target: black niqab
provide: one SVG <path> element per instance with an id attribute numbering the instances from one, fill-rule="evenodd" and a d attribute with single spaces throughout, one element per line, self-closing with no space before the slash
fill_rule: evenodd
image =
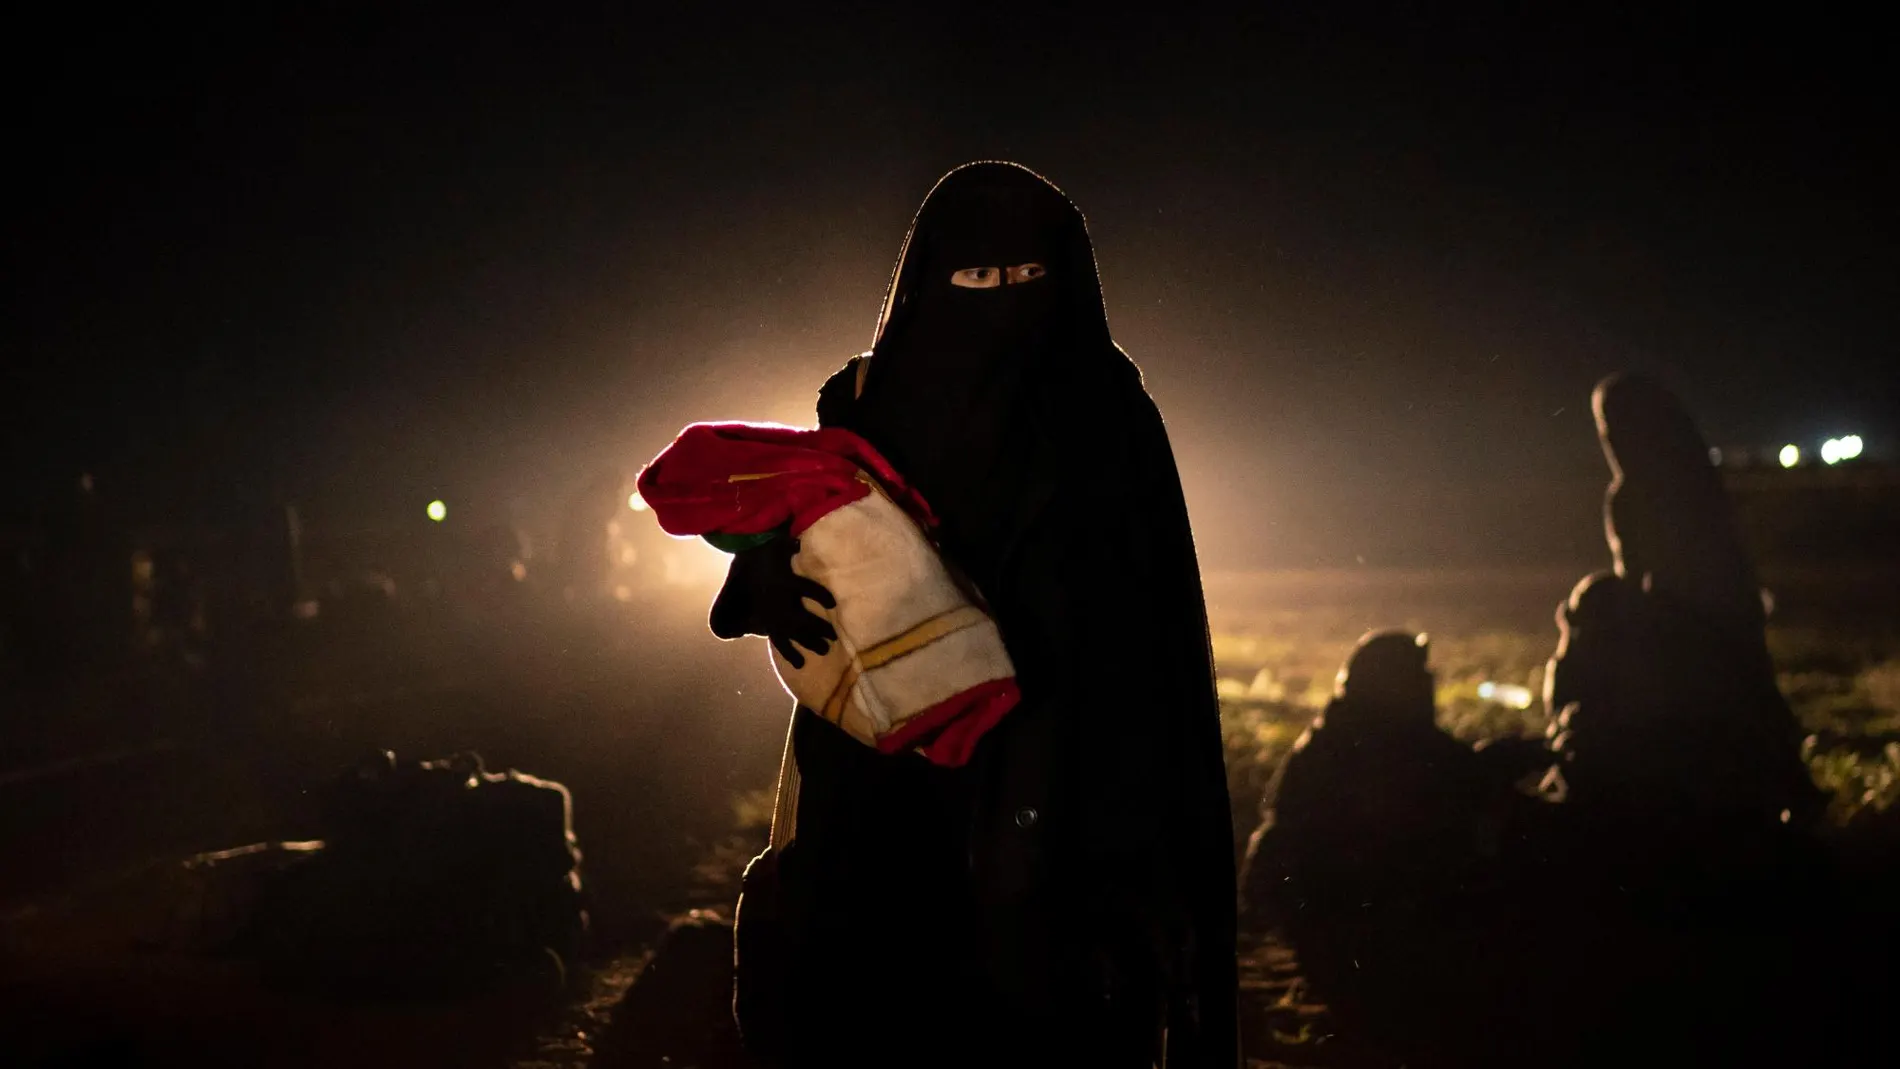
<path id="1" fill-rule="evenodd" d="M 1023 476 L 1038 458 L 1075 440 L 1091 417 L 1100 418 L 1102 393 L 1139 384 L 1138 374 L 1110 338 L 1094 256 L 1082 215 L 1053 185 L 1019 165 L 984 161 L 957 168 L 939 181 L 920 208 L 901 252 L 853 416 L 854 424 L 907 474 L 944 519 L 944 541 L 980 582 L 995 575 L 1010 530 L 1021 523 L 1034 495 Z M 1003 267 L 1041 263 L 1048 274 L 1035 280 L 990 288 L 964 288 L 950 282 L 953 272 L 974 267 Z"/>

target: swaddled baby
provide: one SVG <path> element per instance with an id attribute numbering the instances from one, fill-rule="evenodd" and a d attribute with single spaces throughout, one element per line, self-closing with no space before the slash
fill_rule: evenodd
<path id="1" fill-rule="evenodd" d="M 914 749 L 938 765 L 957 766 L 967 762 L 980 738 L 1020 701 L 1014 670 L 994 621 L 971 589 L 952 574 L 929 537 L 936 521 L 927 504 L 868 442 L 850 431 L 742 423 L 691 424 L 640 473 L 637 488 L 668 534 L 705 537 L 717 547 L 733 552 L 786 538 L 793 570 L 830 594 L 831 605 L 807 596 L 805 606 L 830 624 L 837 637 L 822 654 L 803 654 L 789 643 L 772 645 L 772 659 L 780 681 L 798 702 L 883 753 Z"/>

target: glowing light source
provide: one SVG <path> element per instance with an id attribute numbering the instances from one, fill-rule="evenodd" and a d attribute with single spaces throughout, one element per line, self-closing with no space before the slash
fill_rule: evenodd
<path id="1" fill-rule="evenodd" d="M 638 492 L 634 492 L 628 499 L 629 508 L 633 511 L 638 512 L 642 512 L 647 510 L 649 506 Z"/>
<path id="2" fill-rule="evenodd" d="M 716 590 L 726 577 L 732 559 L 731 555 L 719 550 L 700 538 L 675 537 L 669 547 L 659 553 L 656 559 L 662 571 L 662 582 L 667 586 L 708 587 Z"/>
<path id="3" fill-rule="evenodd" d="M 431 521 L 441 522 L 445 519 L 447 512 L 446 504 L 442 500 L 438 499 L 430 502 L 426 508 L 426 514 Z"/>
<path id="4" fill-rule="evenodd" d="M 1855 458 L 1861 455 L 1864 447 L 1862 440 L 1859 435 L 1849 435 L 1839 438 L 1832 438 L 1825 441 L 1821 449 L 1821 458 L 1827 465 L 1833 465 L 1841 461 Z"/>
<path id="5" fill-rule="evenodd" d="M 1495 702 L 1513 709 L 1521 710 L 1528 709 L 1535 699 L 1529 688 L 1515 684 L 1486 681 L 1478 684 L 1477 693 L 1481 699 Z"/>
<path id="6" fill-rule="evenodd" d="M 1795 444 L 1787 444 L 1782 447 L 1778 454 L 1778 459 L 1781 466 L 1785 468 L 1792 468 L 1800 462 L 1801 454 L 1800 449 Z"/>
<path id="7" fill-rule="evenodd" d="M 1711 464 L 1715 466 L 1721 466 L 1723 459 L 1723 454 L 1721 449 L 1717 447 L 1711 447 L 1709 450 L 1709 456 Z"/>

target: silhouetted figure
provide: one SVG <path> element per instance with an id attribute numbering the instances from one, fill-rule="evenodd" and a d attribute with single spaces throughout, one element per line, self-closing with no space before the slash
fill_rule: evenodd
<path id="1" fill-rule="evenodd" d="M 186 555 L 175 549 L 155 554 L 150 606 L 150 626 L 157 641 L 186 665 L 194 669 L 202 667 L 206 625 L 204 607 L 203 584 Z"/>
<path id="2" fill-rule="evenodd" d="M 1604 517 L 1614 568 L 1583 580 L 1557 613 L 1561 637 L 1545 683 L 1563 792 L 1565 871 L 1556 886 L 1557 907 L 1579 925 L 1567 968 L 1591 976 L 1618 1001 L 1596 1011 L 1609 1026 L 1602 1033 L 1703 1051 L 1752 1049 L 1793 1035 L 1775 1028 L 1800 1002 L 1791 979 L 1817 964 L 1798 948 L 1821 930 L 1796 931 L 1794 917 L 1815 907 L 1821 873 L 1804 834 L 1822 801 L 1799 755 L 1799 727 L 1780 692 L 1764 638 L 1765 602 L 1705 442 L 1679 401 L 1651 379 L 1619 374 L 1600 383 L 1592 396 L 1599 436 L 1612 473 Z M 1810 1041 L 1803 1057 L 1819 1057 Z"/>
<path id="3" fill-rule="evenodd" d="M 363 761 L 332 782 L 321 795 L 324 847 L 318 855 L 288 872 L 262 903 L 254 927 L 254 944 L 272 981 L 343 996 L 435 996 L 467 992 L 532 975 L 558 981 L 578 949 L 586 920 L 582 907 L 578 849 L 571 828 L 570 798 L 563 786 L 517 772 L 487 773 L 474 752 L 434 761 L 401 762 L 385 751 Z"/>
<path id="4" fill-rule="evenodd" d="M 615 564 L 610 551 L 609 525 L 628 510 L 629 481 L 622 471 L 610 469 L 598 473 L 570 499 L 561 519 L 557 543 L 557 586 L 571 602 L 585 603 L 603 597 Z"/>
<path id="5" fill-rule="evenodd" d="M 741 1069 L 758 1064 L 744 1050 L 732 1015 L 733 965 L 733 934 L 731 922 L 717 915 L 695 910 L 672 921 L 635 982 L 614 1010 L 612 1020 L 596 1042 L 591 1065 L 599 1069 Z"/>
<path id="6" fill-rule="evenodd" d="M 882 756 L 804 709 L 790 739 L 798 777 L 794 839 L 752 865 L 737 919 L 742 1023 L 751 1042 L 799 1065 L 1152 1066 L 1165 1039 L 1168 1067 L 1237 1065 L 1232 834 L 1204 605 L 1182 492 L 1164 426 L 1133 365 L 1111 339 L 1083 216 L 1052 185 L 1015 164 L 977 163 L 950 172 L 924 202 L 901 254 L 872 353 L 849 362 L 819 393 L 819 423 L 861 433 L 924 495 L 941 521 L 941 552 L 976 587 L 998 621 L 1025 696 L 962 768 L 936 767 L 916 755 Z M 784 614 L 758 602 L 797 584 L 764 581 L 742 631 L 784 640 Z M 742 552 L 731 582 L 757 580 Z"/>
<path id="7" fill-rule="evenodd" d="M 1518 830 L 1531 802 L 1513 789 L 1522 767 L 1482 756 L 1437 728 L 1426 636 L 1383 630 L 1364 636 L 1340 673 L 1335 696 L 1278 770 L 1263 803 L 1264 819 L 1249 844 L 1243 891 L 1249 913 L 1278 924 L 1295 947 L 1305 974 L 1345 1024 L 1426 1064 L 1475 1064 L 1506 1044 L 1500 1033 L 1512 1020 L 1498 954 L 1524 938 L 1513 927 L 1500 853 L 1506 834 Z"/>
<path id="8" fill-rule="evenodd" d="M 91 675 L 116 667 L 130 651 L 134 634 L 132 551 L 130 535 L 114 503 L 89 475 L 82 476 L 70 497 L 63 500 L 48 516 L 43 560 L 50 620 L 42 624 L 53 638 L 48 645 L 48 667 L 65 673 Z"/>
<path id="9" fill-rule="evenodd" d="M 1820 800 L 1799 757 L 1800 729 L 1777 687 L 1763 632 L 1766 619 L 1760 587 L 1734 524 L 1728 500 L 1699 431 L 1673 396 L 1647 378 L 1617 375 L 1597 386 L 1593 399 L 1600 439 L 1613 474 L 1604 515 L 1615 568 L 1584 579 L 1559 611 L 1560 642 L 1547 674 L 1547 706 L 1560 720 L 1556 741 L 1568 805 L 1595 826 L 1623 826 L 1668 853 L 1711 845 L 1706 833 L 1718 826 L 1744 835 L 1812 818 Z"/>

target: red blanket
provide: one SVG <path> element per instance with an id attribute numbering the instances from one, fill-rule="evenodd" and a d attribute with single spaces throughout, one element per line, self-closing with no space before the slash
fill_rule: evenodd
<path id="1" fill-rule="evenodd" d="M 873 477 L 889 497 L 926 528 L 936 526 L 928 505 L 871 444 L 851 431 L 833 428 L 803 429 L 764 423 L 692 423 L 642 470 L 635 485 L 665 531 L 677 536 L 762 534 L 788 524 L 794 537 L 822 516 L 871 492 L 866 476 Z"/>

